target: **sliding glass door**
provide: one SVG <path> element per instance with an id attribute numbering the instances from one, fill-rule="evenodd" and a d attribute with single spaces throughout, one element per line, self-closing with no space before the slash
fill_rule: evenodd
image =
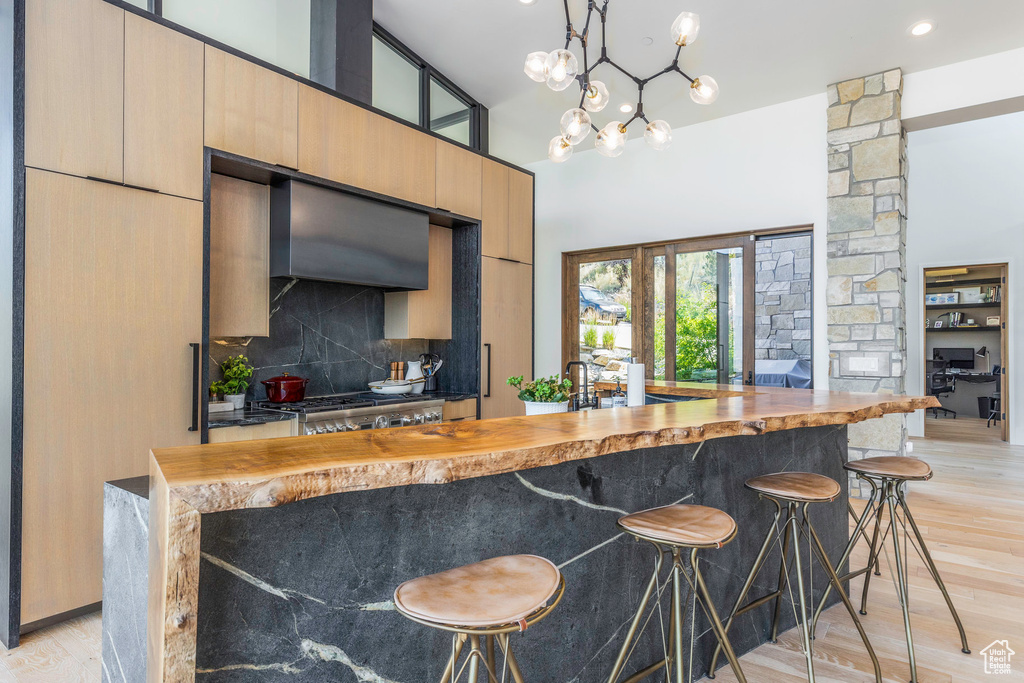
<path id="1" fill-rule="evenodd" d="M 754 272 L 751 259 L 754 245 L 748 238 L 739 237 L 662 245 L 646 248 L 646 258 L 652 273 L 650 284 L 652 295 L 648 297 L 653 328 L 653 342 L 650 346 L 652 375 L 656 379 L 724 384 L 753 383 L 753 303 L 749 295 L 753 287 Z"/>

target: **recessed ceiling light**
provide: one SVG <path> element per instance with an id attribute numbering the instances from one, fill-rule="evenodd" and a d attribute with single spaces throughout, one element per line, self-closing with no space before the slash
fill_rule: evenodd
<path id="1" fill-rule="evenodd" d="M 519 0 L 520 3 L 526 5 L 530 5 L 535 4 L 536 0 Z"/>
<path id="2" fill-rule="evenodd" d="M 654 41 L 655 40 L 651 37 L 648 36 L 641 39 L 641 43 L 645 46 L 649 46 L 653 45 Z"/>
<path id="3" fill-rule="evenodd" d="M 921 21 L 912 25 L 909 29 L 910 34 L 916 37 L 924 36 L 932 31 L 934 27 L 933 23 L 929 21 Z"/>
<path id="4" fill-rule="evenodd" d="M 631 104 L 625 103 L 620 106 L 620 112 L 625 113 L 630 113 L 633 111 L 633 107 Z"/>

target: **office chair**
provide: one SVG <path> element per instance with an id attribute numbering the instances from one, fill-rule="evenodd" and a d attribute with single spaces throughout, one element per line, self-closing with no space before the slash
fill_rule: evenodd
<path id="1" fill-rule="evenodd" d="M 929 376 L 929 387 L 930 395 L 938 397 L 947 396 L 955 391 L 956 376 L 946 372 L 946 363 L 943 361 L 933 361 L 933 371 Z M 931 407 L 934 418 L 938 419 L 938 414 L 940 411 L 945 415 L 951 414 L 955 420 L 957 412 L 943 407 Z"/>
<path id="2" fill-rule="evenodd" d="M 1001 417 L 1000 407 L 1001 391 L 1001 365 L 994 365 L 991 372 L 996 376 L 995 382 L 996 386 L 993 394 L 989 396 L 989 403 L 990 409 L 987 417 L 986 428 L 990 427 L 993 423 L 998 424 Z"/>

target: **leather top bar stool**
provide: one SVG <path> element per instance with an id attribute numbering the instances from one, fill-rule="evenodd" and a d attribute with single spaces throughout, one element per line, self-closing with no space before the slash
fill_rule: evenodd
<path id="1" fill-rule="evenodd" d="M 625 683 L 639 682 L 663 667 L 667 678 L 680 683 L 687 680 L 683 652 L 683 624 L 691 599 L 699 603 L 711 624 L 711 628 L 740 683 L 747 683 L 709 594 L 699 565 L 698 550 L 722 547 L 736 536 L 737 526 L 732 517 L 723 511 L 704 506 L 675 504 L 634 513 L 620 518 L 616 526 L 636 539 L 650 542 L 657 551 L 654 569 L 609 678 L 609 683 L 617 683 L 632 650 L 632 645 L 650 621 L 655 610 L 660 611 L 660 598 L 671 582 L 671 602 L 669 636 L 664 658 L 625 679 Z M 663 589 L 661 582 L 662 567 L 666 558 L 670 561 L 670 570 Z M 641 621 L 655 592 L 651 614 L 640 629 Z M 685 567 L 682 549 L 689 549 L 689 568 Z M 684 604 L 682 585 L 684 581 L 690 587 Z M 670 676 L 674 666 L 675 674 Z"/>
<path id="2" fill-rule="evenodd" d="M 964 628 L 909 508 L 906 498 L 906 486 L 908 481 L 927 481 L 934 475 L 931 468 L 923 459 L 901 456 L 881 456 L 848 462 L 843 468 L 856 474 L 857 478 L 868 482 L 872 489 L 863 513 L 857 520 L 857 526 L 839 562 L 840 567 L 847 561 L 858 539 L 873 518 L 874 524 L 867 565 L 844 576 L 841 581 L 845 582 L 861 574 L 865 575 L 860 614 L 866 615 L 867 601 L 871 575 L 870 568 L 875 565 L 875 574 L 879 576 L 878 565 L 879 555 L 883 552 L 886 539 L 892 540 L 895 568 L 895 582 L 903 615 L 911 676 L 910 683 L 917 683 L 917 670 L 909 610 L 907 558 L 903 556 L 904 544 L 908 541 L 916 546 L 930 574 L 940 591 L 959 631 L 963 653 L 970 654 Z M 828 596 L 826 592 L 814 615 L 816 621 Z M 889 523 L 882 532 L 882 517 L 887 510 Z M 899 529 L 903 530 L 903 544 L 899 537 Z"/>
<path id="3" fill-rule="evenodd" d="M 481 667 L 486 683 L 502 683 L 507 669 L 517 683 L 525 681 L 511 648 L 510 633 L 523 631 L 545 618 L 558 604 L 564 592 L 565 581 L 558 568 L 547 559 L 531 555 L 514 555 L 494 558 L 405 582 L 396 589 L 394 599 L 397 610 L 411 621 L 453 633 L 452 651 L 440 683 L 455 683 L 467 668 L 469 683 L 479 683 Z M 495 639 L 504 654 L 503 666 L 500 671 L 496 668 L 494 645 Z M 459 662 L 467 639 L 471 645 L 460 668 Z"/>
<path id="4" fill-rule="evenodd" d="M 810 549 L 829 578 L 830 586 L 835 588 L 854 622 L 872 662 L 876 683 L 882 682 L 879 662 L 853 607 L 810 521 L 809 508 L 811 504 L 832 502 L 841 492 L 841 486 L 831 478 L 813 473 L 783 472 L 756 477 L 747 481 L 745 486 L 776 505 L 774 518 L 748 576 L 725 624 L 726 633 L 736 617 L 774 599 L 771 640 L 777 642 L 779 620 L 784 589 L 790 585 L 791 564 L 795 566 L 797 589 L 797 619 L 801 632 L 809 682 L 814 683 L 815 679 L 811 641 L 811 626 L 805 588 L 799 540 L 806 537 Z M 762 569 L 778 536 L 778 525 L 784 510 L 785 514 L 780 567 L 777 590 L 743 605 L 757 576 Z M 716 647 L 708 673 L 708 678 L 714 678 L 717 660 L 720 653 Z"/>

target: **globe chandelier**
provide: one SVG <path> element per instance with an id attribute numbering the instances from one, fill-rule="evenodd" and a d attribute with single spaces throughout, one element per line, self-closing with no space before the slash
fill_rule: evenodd
<path id="1" fill-rule="evenodd" d="M 693 79 L 680 68 L 679 61 L 683 48 L 693 44 L 699 34 L 700 22 L 698 14 L 683 11 L 671 25 L 671 37 L 677 47 L 674 58 L 668 66 L 647 78 L 639 78 L 621 67 L 607 55 L 607 19 L 610 0 L 589 0 L 583 31 L 577 31 L 571 19 L 568 0 L 563 0 L 566 20 L 566 39 L 564 47 L 550 52 L 533 52 L 527 56 L 523 72 L 534 81 L 547 84 L 553 91 L 564 91 L 577 82 L 581 91 L 579 106 L 564 112 L 560 122 L 560 133 L 550 141 L 548 155 L 551 162 L 560 163 L 569 160 L 575 147 L 586 139 L 592 131 L 596 132 L 595 147 L 604 156 L 617 157 L 624 151 L 630 125 L 639 120 L 645 124 L 644 137 L 650 147 L 659 151 L 667 149 L 672 143 L 672 129 L 665 120 L 649 120 L 644 111 L 644 90 L 650 82 L 666 74 L 675 73 L 688 80 L 690 97 L 697 104 L 710 105 L 718 98 L 719 90 L 716 80 L 706 74 Z M 637 104 L 631 117 L 625 121 L 612 121 L 600 129 L 593 123 L 591 114 L 601 112 L 609 103 L 611 97 L 607 84 L 593 78 L 594 71 L 603 65 L 616 69 L 634 82 L 637 89 Z M 590 63 L 591 29 L 595 14 L 600 19 L 600 58 Z M 582 55 L 582 70 L 576 56 L 569 49 L 574 40 L 579 42 Z"/>

